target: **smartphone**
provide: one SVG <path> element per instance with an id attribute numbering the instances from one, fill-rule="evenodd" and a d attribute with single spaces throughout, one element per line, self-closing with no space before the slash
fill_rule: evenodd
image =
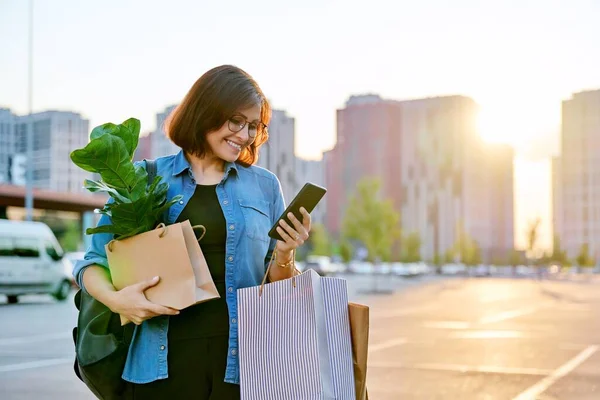
<path id="1" fill-rule="evenodd" d="M 292 212 L 297 219 L 302 222 L 303 217 L 300 211 L 300 207 L 304 207 L 308 213 L 311 213 L 312 211 L 323 197 L 327 190 L 323 187 L 310 183 L 306 183 L 279 218 L 269 232 L 269 237 L 274 239 L 283 241 L 276 229 L 279 225 L 279 221 L 282 219 L 286 221 L 290 226 L 294 226 L 288 217 L 288 213 Z"/>

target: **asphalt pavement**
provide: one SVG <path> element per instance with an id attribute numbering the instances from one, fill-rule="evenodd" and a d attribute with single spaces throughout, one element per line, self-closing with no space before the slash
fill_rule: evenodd
<path id="1" fill-rule="evenodd" d="M 600 394 L 600 282 L 538 281 L 527 279 L 491 278 L 446 278 L 432 277 L 405 279 L 390 277 L 348 276 L 351 300 L 371 305 L 371 332 L 368 379 L 370 399 L 476 399 L 480 400 L 501 399 L 515 400 L 538 399 L 599 400 Z M 14 400 L 47 399 L 94 399 L 72 371 L 73 351 L 71 332 L 76 316 L 71 297 L 66 302 L 57 302 L 44 296 L 21 297 L 19 304 L 9 305 L 0 297 L 0 399 Z"/>

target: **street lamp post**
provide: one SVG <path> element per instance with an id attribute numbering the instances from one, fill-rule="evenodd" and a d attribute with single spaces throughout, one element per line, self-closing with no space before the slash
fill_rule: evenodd
<path id="1" fill-rule="evenodd" d="M 29 0 L 29 34 L 28 69 L 28 104 L 29 120 L 27 126 L 26 154 L 27 152 L 26 187 L 25 205 L 26 211 L 26 220 L 31 221 L 33 217 L 33 141 L 34 143 L 33 132 L 32 103 L 33 83 L 33 0 Z"/>

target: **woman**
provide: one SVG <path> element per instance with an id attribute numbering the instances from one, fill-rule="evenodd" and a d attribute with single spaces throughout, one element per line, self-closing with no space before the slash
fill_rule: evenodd
<path id="1" fill-rule="evenodd" d="M 172 206 L 165 217 L 168 224 L 189 219 L 192 225 L 203 224 L 207 232 L 200 242 L 203 252 L 221 297 L 180 311 L 154 304 L 146 299 L 143 291 L 159 283 L 160 277 L 116 291 L 110 282 L 104 246 L 112 238 L 106 234 L 95 234 L 83 262 L 78 263 L 74 273 L 81 287 L 113 311 L 124 316 L 138 325 L 135 330 L 122 377 L 128 384 L 128 397 L 140 399 L 162 398 L 239 399 L 239 379 L 236 289 L 260 284 L 273 251 L 277 267 L 271 268 L 268 278 L 272 281 L 290 278 L 294 270 L 293 251 L 309 237 L 310 215 L 303 209 L 303 222 L 290 215 L 293 227 L 279 220 L 278 232 L 285 241 L 276 241 L 268 238 L 268 232 L 284 210 L 284 202 L 278 179 L 272 173 L 252 165 L 257 161 L 259 148 L 266 140 L 271 111 L 266 98 L 257 84 L 247 73 L 233 66 L 220 66 L 209 71 L 199 78 L 168 120 L 166 130 L 170 139 L 182 149 L 178 154 L 156 159 L 157 172 L 169 185 L 168 199 L 182 193 L 183 200 Z M 108 217 L 103 216 L 99 224 L 109 223 Z"/>

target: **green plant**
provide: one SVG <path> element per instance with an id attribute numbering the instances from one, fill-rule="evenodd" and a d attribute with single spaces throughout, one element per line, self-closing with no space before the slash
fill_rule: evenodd
<path id="1" fill-rule="evenodd" d="M 382 260 L 390 260 L 391 252 L 393 245 L 400 236 L 401 231 L 399 227 L 400 215 L 395 209 L 391 200 L 381 200 L 379 197 L 380 181 L 376 179 L 363 178 L 358 183 L 354 194 L 350 197 L 343 221 L 342 236 L 346 239 L 353 239 L 366 247 L 369 261 Z"/>
<path id="2" fill-rule="evenodd" d="M 402 256 L 401 261 L 408 263 L 413 263 L 421 261 L 421 253 L 420 255 L 421 247 L 421 241 L 420 236 L 418 232 L 413 232 L 403 238 L 402 242 Z"/>
<path id="3" fill-rule="evenodd" d="M 106 192 L 110 197 L 109 202 L 98 212 L 111 218 L 111 224 L 86 229 L 86 234 L 105 233 L 112 233 L 115 239 L 122 239 L 154 229 L 167 209 L 183 197 L 179 195 L 167 202 L 168 183 L 161 183 L 162 178 L 158 175 L 149 186 L 147 180 L 147 172 L 141 164 L 134 165 L 132 161 L 139 140 L 140 126 L 139 120 L 131 118 L 118 125 L 107 123 L 93 129 L 90 136 L 90 141 L 84 148 L 75 150 L 71 154 L 71 160 L 78 166 L 87 171 L 100 174 L 101 181 L 84 180 L 84 187 L 91 192 Z"/>

